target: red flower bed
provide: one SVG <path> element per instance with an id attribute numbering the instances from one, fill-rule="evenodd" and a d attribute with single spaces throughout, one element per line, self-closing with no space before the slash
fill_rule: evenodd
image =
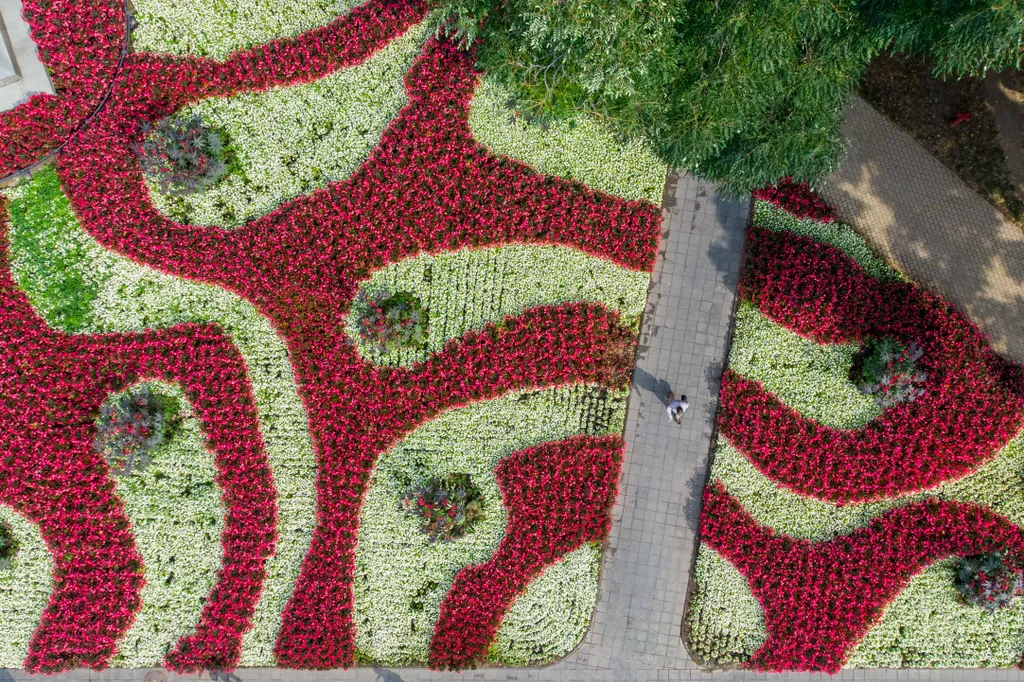
<path id="1" fill-rule="evenodd" d="M 99 104 L 114 76 L 125 42 L 125 26 L 124 3 L 117 0 L 24 0 L 23 17 L 30 26 L 40 59 L 48 67 L 57 95 L 37 94 L 14 109 L 0 113 L 0 177 L 27 167 L 65 141 L 68 137 Z"/>
<path id="2" fill-rule="evenodd" d="M 169 660 L 187 662 L 197 657 L 230 666 L 236 664 L 238 643 L 252 616 L 264 577 L 263 567 L 275 544 L 276 495 L 259 431 L 252 392 L 241 355 L 215 325 L 181 325 L 165 330 L 133 334 L 107 334 L 93 337 L 71 336 L 52 331 L 36 316 L 25 296 L 17 290 L 8 270 L 5 221 L 0 227 L 0 460 L 0 499 L 39 525 L 53 559 L 54 589 L 40 624 L 30 642 L 26 670 L 50 672 L 82 666 L 98 669 L 105 666 L 140 605 L 143 566 L 105 459 L 92 450 L 95 417 L 107 396 L 143 379 L 159 379 L 179 383 L 189 399 L 212 451 L 226 511 L 223 535 L 223 567 L 208 598 L 196 634 L 183 639 Z"/>
<path id="3" fill-rule="evenodd" d="M 837 673 L 855 645 L 880 618 L 885 606 L 906 586 L 910 579 L 936 561 L 955 555 L 967 556 L 1003 549 L 1024 551 L 1024 532 L 1004 516 L 975 505 L 946 501 L 930 500 L 891 510 L 852 534 L 817 543 L 776 535 L 772 529 L 760 525 L 718 482 L 705 491 L 700 533 L 702 541 L 729 560 L 745 577 L 763 609 L 768 637 L 747 665 L 762 672 L 803 671 Z"/>
<path id="4" fill-rule="evenodd" d="M 750 230 L 741 293 L 771 319 L 820 343 L 891 337 L 906 345 L 915 341 L 925 352 L 919 363 L 929 371 L 925 395 L 913 402 L 900 404 L 859 429 L 845 430 L 823 426 L 787 407 L 757 383 L 727 371 L 723 379 L 718 420 L 720 432 L 766 476 L 797 493 L 837 503 L 860 502 L 889 498 L 934 486 L 967 475 L 994 456 L 1022 427 L 1021 385 L 1013 367 L 996 355 L 974 325 L 940 298 L 909 283 L 877 281 L 837 249 L 805 237 L 755 227 Z"/>
<path id="5" fill-rule="evenodd" d="M 464 670 L 483 662 L 505 614 L 520 593 L 550 565 L 587 542 L 602 541 L 611 527 L 610 509 L 616 498 L 623 444 L 618 435 L 599 438 L 582 436 L 523 450 L 503 460 L 497 468 L 497 479 L 508 515 L 506 535 L 490 561 L 461 570 L 443 603 L 430 645 L 430 668 Z"/>
<path id="6" fill-rule="evenodd" d="M 838 217 L 835 208 L 824 201 L 814 193 L 806 182 L 797 183 L 787 176 L 774 185 L 770 185 L 753 191 L 753 196 L 757 199 L 772 203 L 799 218 L 810 218 L 823 222 L 832 222 Z"/>
<path id="7" fill-rule="evenodd" d="M 426 14 L 424 1 L 373 0 L 326 27 L 233 55 L 224 62 L 143 54 L 129 55 L 110 101 L 96 120 L 59 155 L 57 169 L 83 227 L 108 248 L 165 272 L 224 286 L 255 304 L 286 340 L 307 412 L 318 460 L 317 521 L 310 548 L 284 617 L 275 652 L 282 667 L 333 668 L 352 665 L 354 653 L 353 572 L 359 508 L 376 458 L 405 434 L 442 411 L 519 389 L 582 382 L 626 386 L 635 336 L 620 327 L 618 317 L 598 305 L 576 304 L 537 309 L 453 341 L 427 363 L 404 369 L 375 367 L 361 360 L 342 327 L 360 280 L 389 263 L 424 252 L 512 243 L 568 245 L 635 269 L 651 270 L 657 248 L 661 215 L 654 205 L 611 198 L 576 183 L 540 176 L 523 164 L 491 155 L 473 140 L 468 123 L 468 104 L 479 76 L 472 68 L 473 56 L 437 40 L 428 46 L 407 77 L 409 103 L 384 134 L 369 160 L 349 179 L 283 205 L 278 211 L 236 230 L 175 224 L 154 210 L 132 149 L 142 120 L 155 120 L 201 98 L 312 80 L 363 60 Z M 248 599 L 255 601 L 262 559 L 245 565 L 225 564 L 222 582 L 247 569 L 246 589 L 206 605 L 224 621 L 223 630 L 203 627 L 180 642 L 165 663 L 180 672 L 233 667 L 238 660 L 238 633 L 248 627 Z M 100 667 L 110 655 L 106 649 L 93 660 Z M 46 669 L 74 667 L 70 658 Z M 124 607 L 127 619 L 138 605 L 130 601 Z M 90 592 L 78 593 L 83 605 L 91 602 Z M 97 406 L 104 395 L 95 392 L 88 397 Z M 250 458 L 263 459 L 253 442 Z M 122 633 L 127 621 L 110 626 Z M 26 667 L 43 668 L 32 658 Z"/>

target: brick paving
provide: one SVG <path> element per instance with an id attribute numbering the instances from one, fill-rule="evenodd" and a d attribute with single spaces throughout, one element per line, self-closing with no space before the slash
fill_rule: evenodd
<path id="1" fill-rule="evenodd" d="M 848 110 L 843 132 L 850 142 L 849 154 L 821 189 L 821 194 L 838 208 L 841 218 L 865 236 L 883 258 L 890 260 L 915 281 L 941 294 L 965 312 L 988 334 L 997 350 L 1017 362 L 1024 362 L 1024 232 L 997 211 L 916 142 L 858 97 Z"/>
<path id="2" fill-rule="evenodd" d="M 964 671 L 868 670 L 846 671 L 834 677 L 802 673 L 769 675 L 740 671 L 703 671 L 692 662 L 680 638 L 686 592 L 693 560 L 700 494 L 705 481 L 721 370 L 729 335 L 748 206 L 721 200 L 710 186 L 687 177 L 669 180 L 665 198 L 666 215 L 662 246 L 652 280 L 641 336 L 626 426 L 627 445 L 620 492 L 601 577 L 599 600 L 591 627 L 579 649 L 565 659 L 544 669 L 487 669 L 460 673 L 435 673 L 420 669 L 355 669 L 347 671 L 288 671 L 273 669 L 242 669 L 231 675 L 178 676 L 160 671 L 135 670 L 75 671 L 52 678 L 61 681 L 108 680 L 155 681 L 183 679 L 225 682 L 426 682 L 431 681 L 536 682 L 583 682 L 771 680 L 790 682 L 826 679 L 862 682 L 925 680 L 930 682 L 1022 680 L 1024 675 L 1004 670 Z M 681 427 L 669 422 L 662 397 L 668 388 L 688 396 L 691 406 Z M 0 682 L 32 679 L 21 671 L 0 671 Z"/>

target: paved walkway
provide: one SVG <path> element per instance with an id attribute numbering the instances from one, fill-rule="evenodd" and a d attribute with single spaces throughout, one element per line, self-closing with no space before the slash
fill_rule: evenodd
<path id="1" fill-rule="evenodd" d="M 840 216 L 865 236 L 882 256 L 890 260 L 915 281 L 938 292 L 962 309 L 989 335 L 996 349 L 1013 360 L 1024 363 L 1024 232 L 996 210 L 918 144 L 858 97 L 848 110 L 843 132 L 850 142 L 850 151 L 838 170 L 821 189 L 821 194 L 838 208 Z"/>
<path id="2" fill-rule="evenodd" d="M 35 44 L 31 38 L 29 27 L 22 18 L 22 0 L 0 0 L 0 32 L 0 111 L 8 110 L 27 99 L 29 95 L 37 93 L 54 93 L 46 70 L 38 58 Z"/>

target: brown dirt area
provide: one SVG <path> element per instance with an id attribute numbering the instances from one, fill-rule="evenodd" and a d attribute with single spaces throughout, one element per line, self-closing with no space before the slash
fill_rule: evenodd
<path id="1" fill-rule="evenodd" d="M 860 87 L 860 94 L 878 110 L 920 143 L 971 187 L 1019 225 L 1024 225 L 1024 203 L 1007 165 L 1007 158 L 999 138 L 999 129 L 994 112 L 986 100 L 985 80 L 967 77 L 956 80 L 936 78 L 931 74 L 931 65 L 921 59 L 900 55 L 880 55 L 870 62 Z M 970 112 L 970 120 L 951 125 L 960 112 Z"/>

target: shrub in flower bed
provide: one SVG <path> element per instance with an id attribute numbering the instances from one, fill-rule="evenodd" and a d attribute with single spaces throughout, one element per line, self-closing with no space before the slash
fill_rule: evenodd
<path id="1" fill-rule="evenodd" d="M 956 667 L 1009 666 L 1019 661 L 1024 614 L 1016 605 L 1016 562 L 996 566 L 992 556 L 1018 557 L 1024 523 L 1024 502 L 1019 369 L 996 355 L 973 324 L 941 299 L 887 272 L 839 222 L 782 216 L 780 208 L 755 201 L 737 322 L 720 403 L 720 430 L 703 511 L 695 591 L 689 605 L 686 636 L 694 653 L 712 666 L 737 663 L 761 670 L 837 671 L 842 667 Z M 858 390 L 863 360 L 887 339 L 874 380 L 905 352 L 926 375 L 923 394 L 913 401 L 879 405 Z M 964 603 L 985 591 L 1010 605 L 990 611 Z"/>
<path id="2" fill-rule="evenodd" d="M 197 115 L 187 119 L 163 118 L 155 125 L 143 124 L 143 140 L 135 146 L 143 171 L 151 181 L 155 182 L 165 194 L 184 195 L 197 192 L 217 182 L 227 171 L 224 142 L 220 133 L 206 127 Z"/>
<path id="3" fill-rule="evenodd" d="M 364 294 L 356 305 L 362 309 L 358 319 L 359 337 L 365 343 L 373 345 L 380 354 L 403 348 L 421 348 L 425 346 L 428 329 L 428 313 L 419 298 L 412 294 L 402 291 L 395 293 L 382 289 L 369 294 Z"/>
<path id="4" fill-rule="evenodd" d="M 129 475 L 135 467 L 143 469 L 150 465 L 152 452 L 163 443 L 167 433 L 169 419 L 165 413 L 167 406 L 148 387 L 144 386 L 136 390 L 132 390 L 106 402 L 101 409 L 93 445 L 93 449 L 105 458 L 114 473 L 120 475 Z"/>
<path id="5" fill-rule="evenodd" d="M 360 63 L 424 18 L 427 5 L 413 0 L 374 0 L 308 33 L 232 54 L 224 61 L 130 53 L 106 108 L 59 156 L 55 167 L 82 229 L 102 247 L 166 275 L 147 279 L 118 260 L 114 267 L 147 287 L 154 286 L 166 304 L 175 308 L 174 291 L 185 291 L 220 316 L 214 287 L 228 289 L 273 327 L 287 347 L 285 376 L 292 376 L 317 458 L 317 514 L 310 525 L 299 576 L 273 595 L 284 606 L 279 629 L 265 626 L 275 607 L 261 611 L 261 595 L 277 544 L 293 541 L 277 523 L 276 465 L 265 450 L 257 406 L 277 400 L 255 392 L 234 339 L 252 349 L 253 323 L 225 314 L 231 335 L 201 319 L 175 323 L 189 312 L 131 309 L 131 290 L 113 293 L 103 271 L 82 279 L 81 291 L 92 291 L 69 322 L 85 334 L 62 335 L 47 329 L 9 278 L 0 283 L 5 306 L 3 361 L 11 406 L 43 393 L 60 399 L 34 404 L 32 414 L 0 413 L 0 446 L 14 454 L 3 479 L 14 490 L 3 497 L 52 535 L 49 511 L 31 507 L 31 476 L 58 476 L 28 456 L 25 424 L 57 434 L 59 424 L 73 424 L 69 436 L 51 438 L 55 452 L 76 465 L 59 469 L 60 485 L 88 493 L 97 538 L 73 550 L 92 553 L 110 564 L 83 564 L 82 569 L 107 571 L 67 584 L 64 545 L 54 547 L 58 584 L 23 665 L 34 672 L 108 665 L 138 609 L 144 568 L 131 525 L 97 454 L 81 455 L 103 400 L 136 381 L 157 379 L 181 385 L 207 441 L 224 507 L 221 567 L 195 627 L 170 646 L 164 664 L 178 672 L 234 668 L 244 657 L 245 632 L 257 618 L 261 636 L 274 633 L 273 662 L 286 667 L 332 668 L 356 662 L 355 557 L 362 501 L 379 455 L 443 413 L 524 390 L 583 384 L 607 394 L 627 387 L 635 338 L 633 324 L 598 302 L 551 300 L 458 332 L 423 360 L 395 368 L 363 360 L 343 330 L 361 283 L 379 269 L 424 253 L 515 244 L 576 250 L 642 276 L 652 268 L 662 216 L 655 205 L 613 198 L 577 183 L 539 175 L 519 162 L 493 155 L 473 138 L 467 122 L 469 103 L 479 78 L 470 55 L 439 39 L 430 42 L 406 78 L 407 103 L 352 175 L 305 187 L 275 210 L 234 229 L 177 223 L 156 209 L 134 148 L 144 140 L 139 123 L 154 124 L 203 99 L 305 84 Z M 515 599 L 533 579 L 564 566 L 602 537 L 594 522 L 566 520 L 573 542 L 532 560 L 480 618 L 513 617 Z M 110 304 L 129 314 L 112 324 L 168 329 L 94 334 Z M 25 271 L 43 280 L 61 275 L 35 261 Z M 477 644 L 501 637 L 491 626 L 471 635 Z M 94 244 L 60 253 L 88 259 Z M 44 368 L 25 374 L 29 359 L 42 359 Z M 171 276 L 208 286 L 168 285 Z M 97 580 L 106 587 L 82 597 Z M 56 134 L 52 116 L 40 122 Z M 467 663 L 487 654 L 475 648 Z"/>
<path id="6" fill-rule="evenodd" d="M 923 350 L 913 341 L 906 347 L 891 339 L 872 340 L 868 339 L 859 358 L 859 364 L 853 368 L 854 381 L 862 392 L 875 396 L 875 400 L 881 408 L 885 409 L 904 402 L 912 402 L 925 394 L 924 384 L 927 378 L 926 372 L 917 368 L 917 362 L 923 355 Z"/>
<path id="7" fill-rule="evenodd" d="M 1016 567 L 1004 557 L 1003 552 L 997 551 L 981 555 L 965 557 L 957 568 L 956 586 L 966 603 L 993 611 L 1011 606 L 1015 600 L 1024 593 L 1024 579 L 1020 567 Z"/>
<path id="8" fill-rule="evenodd" d="M 405 511 L 419 517 L 421 530 L 433 541 L 449 541 L 463 536 L 484 513 L 480 492 L 467 474 L 453 474 L 444 479 L 432 479 L 411 488 L 402 499 L 402 506 Z"/>
<path id="9" fill-rule="evenodd" d="M 11 528 L 7 524 L 0 521 L 0 567 L 6 567 L 18 552 L 19 546 Z"/>

